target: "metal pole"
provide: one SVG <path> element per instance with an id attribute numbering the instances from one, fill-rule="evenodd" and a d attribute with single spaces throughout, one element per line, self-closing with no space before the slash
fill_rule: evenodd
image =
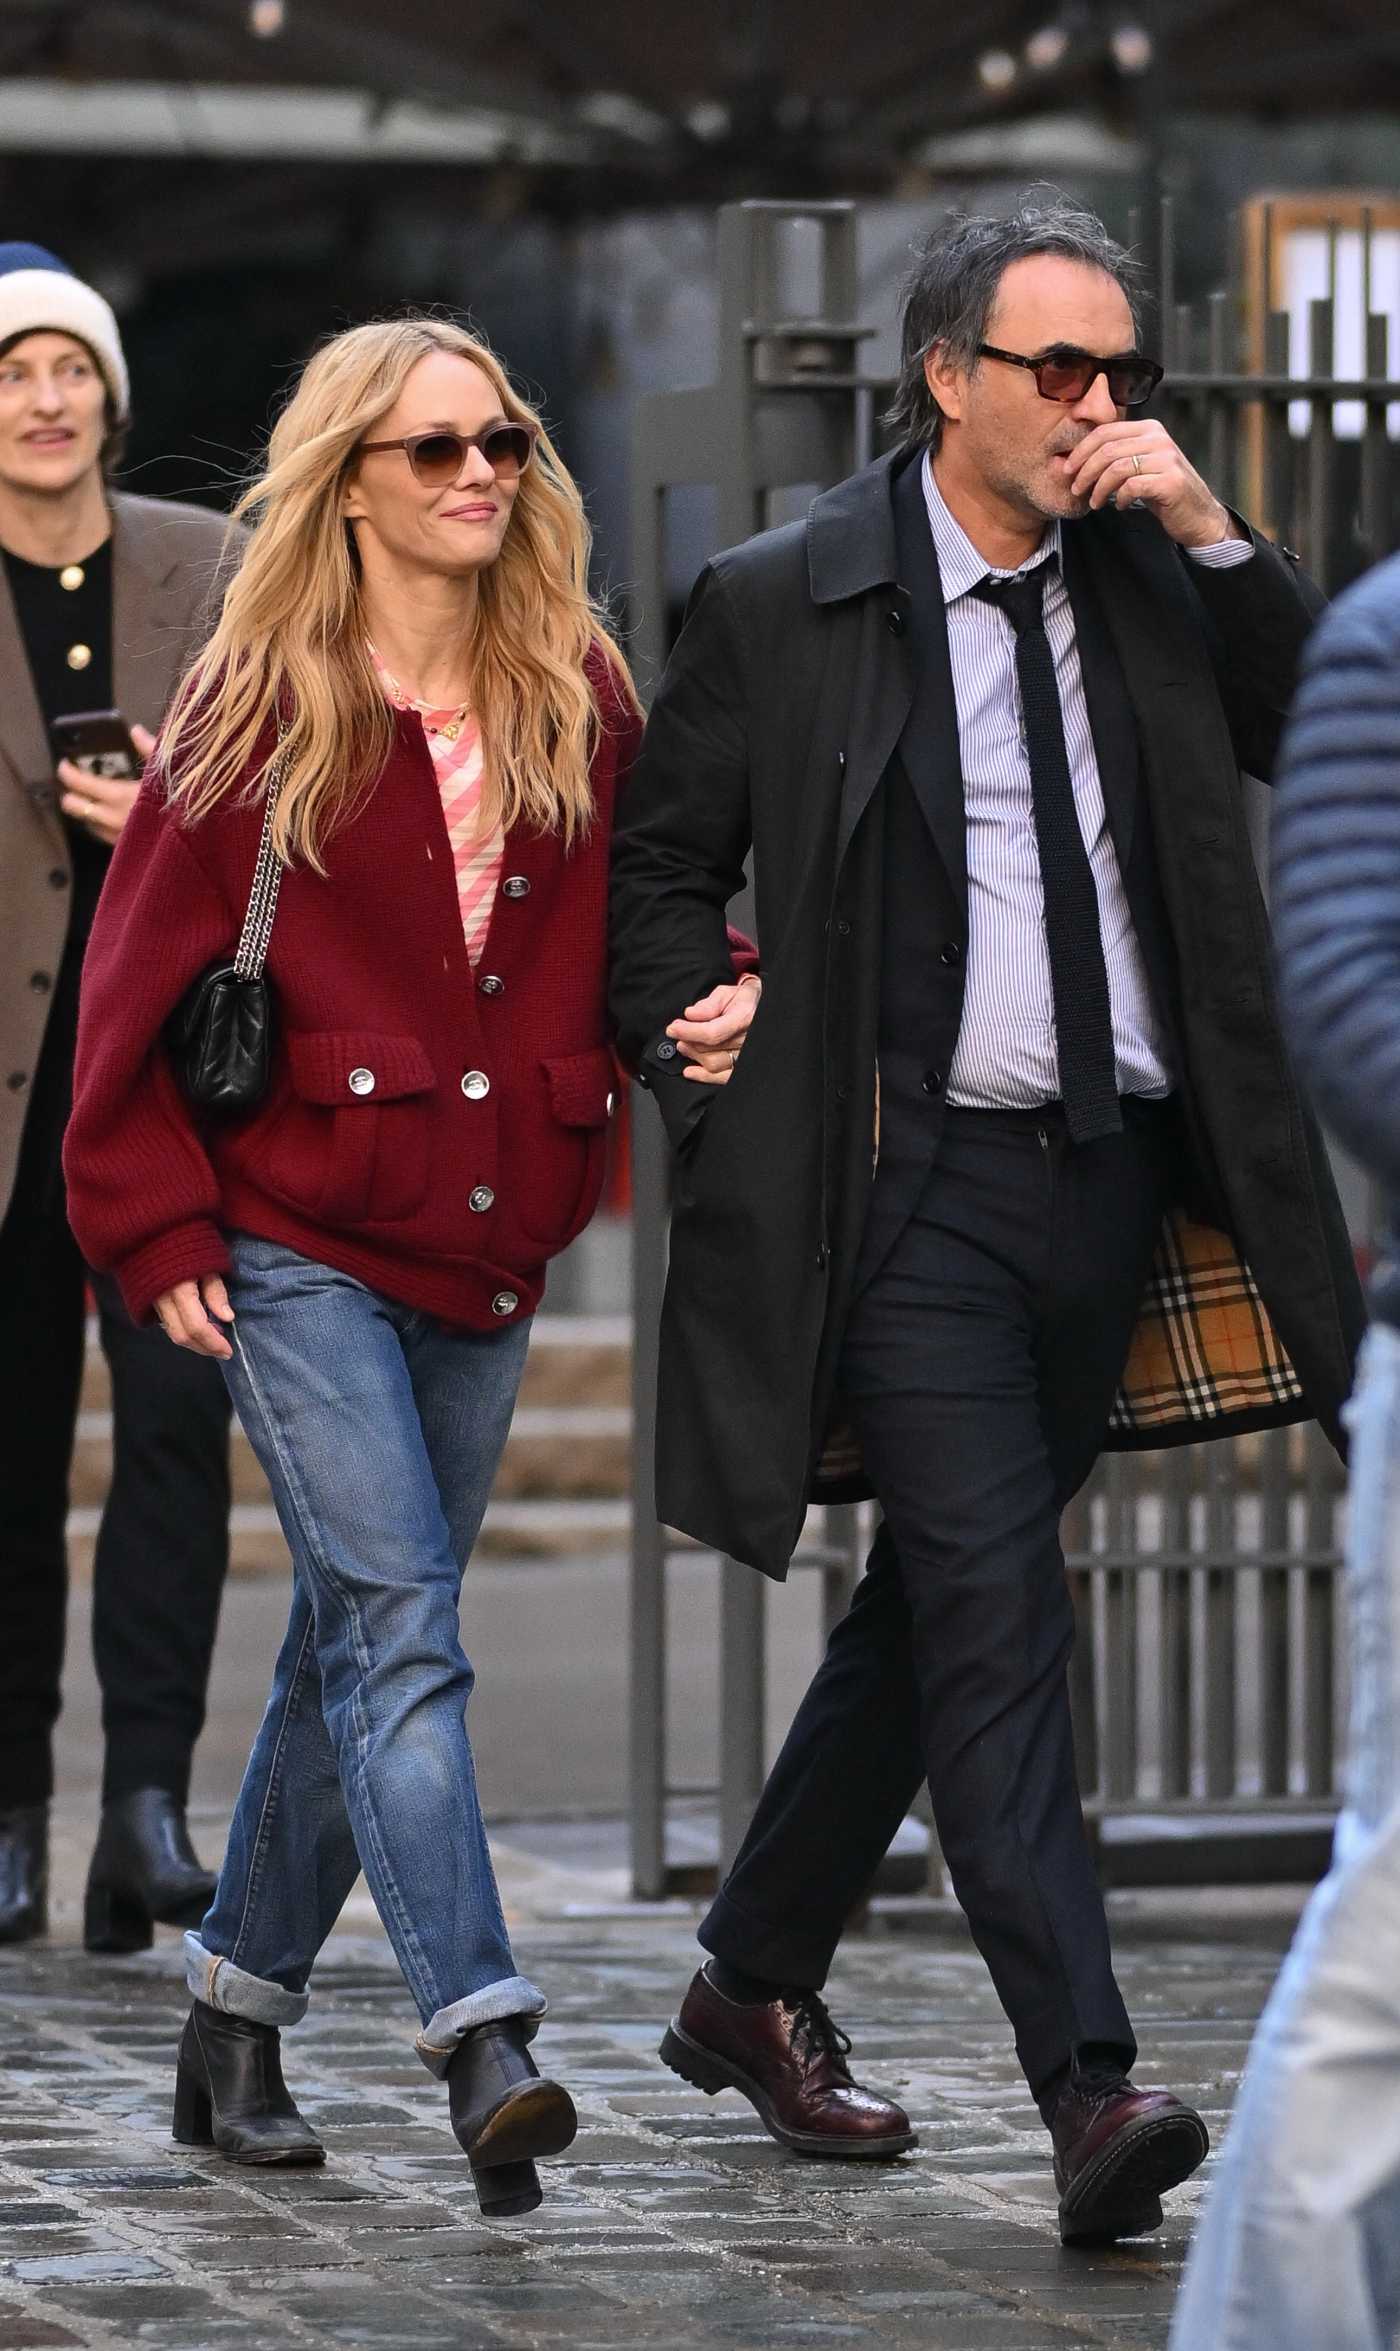
<path id="1" fill-rule="evenodd" d="M 632 1478 L 629 1583 L 629 1797 L 631 1882 L 634 1898 L 657 1899 L 666 1888 L 666 1541 L 656 1517 L 654 1463 L 660 1313 L 665 1275 L 669 1181 L 667 1145 L 653 1107 L 635 1087 L 631 1099 L 632 1257 Z M 639 661 L 654 678 L 663 656 L 665 490 L 644 416 L 638 420 L 636 481 L 634 486 L 632 548 L 641 606 L 636 636 Z"/>
<path id="2" fill-rule="evenodd" d="M 666 1540 L 656 1517 L 654 1471 L 659 1322 L 665 1270 L 664 1234 L 668 1177 L 665 1135 L 652 1109 L 635 1091 L 632 1128 L 633 1448 L 629 1608 L 629 1753 L 632 1892 L 636 1898 L 657 1899 L 665 1892 L 666 1736 Z"/>
<path id="3" fill-rule="evenodd" d="M 720 1570 L 719 1872 L 721 1880 L 738 1850 L 762 1786 L 764 1774 L 764 1734 L 766 1698 L 765 1578 L 741 1563 L 725 1557 Z"/>

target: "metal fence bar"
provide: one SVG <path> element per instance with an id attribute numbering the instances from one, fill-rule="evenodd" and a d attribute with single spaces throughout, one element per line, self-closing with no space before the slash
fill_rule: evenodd
<path id="1" fill-rule="evenodd" d="M 1102 1774 L 1101 1747 L 1102 1713 L 1100 1704 L 1098 1663 L 1100 1644 L 1096 1619 L 1091 1504 L 1087 1491 L 1073 1500 L 1062 1518 L 1061 1532 L 1075 1633 L 1068 1678 L 1076 1762 L 1082 1788 L 1098 1790 Z"/>
<path id="2" fill-rule="evenodd" d="M 738 1850 L 763 1782 L 766 1700 L 765 1581 L 749 1568 L 727 1557 L 720 1566 L 719 1870 L 722 1877 Z"/>
<path id="3" fill-rule="evenodd" d="M 1104 1652 L 1102 1792 L 1109 1801 L 1130 1799 L 1135 1792 L 1138 1739 L 1137 1677 L 1139 1597 L 1135 1576 L 1125 1567 L 1107 1566 L 1096 1570 L 1103 1598 Z M 1104 1555 L 1111 1560 L 1129 1559 L 1137 1552 L 1137 1465 L 1122 1455 L 1105 1464 L 1102 1486 Z"/>
<path id="4" fill-rule="evenodd" d="M 664 1232 L 667 1202 L 666 1144 L 658 1120 L 633 1116 L 631 1147 L 633 1219 L 632 1277 L 634 1334 L 632 1378 L 633 1445 L 629 1583 L 629 1790 L 631 1879 L 634 1894 L 644 1899 L 659 1899 L 666 1885 L 665 1825 L 667 1776 L 666 1695 L 666 1539 L 656 1517 L 654 1465 L 658 1355 L 657 1342 L 665 1264 Z"/>
<path id="5" fill-rule="evenodd" d="M 1163 1799 L 1186 1798 L 1192 1786 L 1191 1655 L 1192 1577 L 1186 1562 L 1190 1555 L 1190 1465 L 1184 1453 L 1174 1450 L 1163 1459 L 1160 1491 L 1159 1646 L 1158 1681 L 1161 1729 L 1160 1740 L 1159 1792 Z"/>
<path id="6" fill-rule="evenodd" d="M 1392 542 L 1391 503 L 1391 457 L 1386 400 L 1373 394 L 1366 399 L 1362 439 L 1359 508 L 1360 540 L 1369 560 L 1377 561 Z M 1366 326 L 1366 375 L 1379 380 L 1385 376 L 1389 337 L 1389 320 L 1370 313 L 1368 290 Z"/>
<path id="7" fill-rule="evenodd" d="M 1325 576 L 1331 567 L 1329 520 L 1332 512 L 1331 483 L 1331 461 L 1333 446 L 1333 417 L 1330 405 L 1322 398 L 1312 399 L 1307 442 L 1307 513 L 1306 550 L 1316 577 Z M 1310 371 L 1314 377 L 1325 376 L 1332 359 L 1335 311 L 1332 298 L 1309 304 Z"/>
<path id="8" fill-rule="evenodd" d="M 1214 387 L 1206 395 L 1206 420 L 1205 439 L 1209 469 L 1207 477 L 1227 504 L 1238 504 L 1235 455 L 1236 447 L 1229 406 Z M 1231 308 L 1228 295 L 1221 290 L 1208 298 L 1207 350 L 1209 374 L 1218 378 L 1228 371 L 1230 360 L 1229 339 Z"/>
<path id="9" fill-rule="evenodd" d="M 1281 1797 L 1289 1787 L 1289 1676 L 1290 1660 L 1288 1568 L 1290 1504 L 1290 1432 L 1270 1431 L 1260 1441 L 1260 1553 L 1265 1562 L 1259 1580 L 1256 1686 L 1259 1727 L 1261 1793 Z"/>
<path id="10" fill-rule="evenodd" d="M 1304 1531 L 1303 1604 L 1304 1650 L 1303 1789 L 1309 1795 L 1329 1795 L 1335 1788 L 1336 1723 L 1335 1707 L 1337 1560 L 1335 1477 L 1318 1431 L 1308 1431 L 1303 1498 Z"/>
<path id="11" fill-rule="evenodd" d="M 656 1516 L 654 1473 L 659 1326 L 665 1275 L 669 1180 L 667 1143 L 655 1116 L 634 1114 L 641 1107 L 634 1091 L 631 1130 L 633 1360 L 631 1389 L 633 1439 L 629 1582 L 629 1835 L 632 1890 L 638 1898 L 657 1899 L 666 1889 L 667 1731 L 667 1543 Z M 663 656 L 666 490 L 680 475 L 676 440 L 682 424 L 674 401 L 664 414 L 638 415 L 632 513 L 632 557 L 643 592 L 635 648 L 641 675 L 655 677 Z"/>
<path id="12" fill-rule="evenodd" d="M 1208 1448 L 1205 1490 L 1205 1566 L 1202 1572 L 1203 1601 L 1201 1678 L 1204 1692 L 1204 1794 L 1215 1800 L 1227 1799 L 1236 1789 L 1237 1669 L 1236 1647 L 1238 1582 L 1235 1570 L 1238 1548 L 1235 1487 L 1228 1447 L 1217 1444 Z"/>

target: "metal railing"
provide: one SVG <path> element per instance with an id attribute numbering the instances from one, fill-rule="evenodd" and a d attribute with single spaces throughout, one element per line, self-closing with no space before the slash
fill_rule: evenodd
<path id="1" fill-rule="evenodd" d="M 1065 1517 L 1065 1548 L 1080 1631 L 1071 1680 L 1081 1777 L 1107 1874 L 1137 1881 L 1165 1876 L 1303 1875 L 1320 1864 L 1336 1793 L 1340 1471 L 1320 1432 L 1311 1427 L 1156 1455 L 1107 1457 Z M 713 385 L 644 400 L 635 419 L 633 568 L 641 611 L 639 663 L 654 678 L 664 656 L 668 495 L 682 485 L 709 484 L 717 494 L 717 544 L 731 544 L 777 518 L 782 498 L 832 483 L 876 454 L 886 383 L 861 372 L 854 206 L 746 204 L 720 215 L 718 371 Z M 1194 307 L 1177 302 L 1173 220 L 1163 204 L 1158 247 L 1164 354 L 1172 366 L 1159 411 L 1221 495 L 1267 522 L 1325 584 L 1337 585 L 1395 542 L 1397 461 L 1392 421 L 1400 383 L 1386 372 L 1390 324 L 1371 307 L 1373 220 L 1362 213 L 1365 375 L 1334 369 L 1340 227 L 1330 240 L 1329 294 L 1307 308 L 1307 372 L 1288 372 L 1294 317 L 1274 300 L 1279 228 L 1270 207 L 1258 208 L 1245 255 L 1258 296 L 1250 311 L 1244 284 Z M 667 1154 L 659 1119 L 638 1101 L 634 1123 L 634 1473 L 631 1578 L 631 1856 L 634 1893 L 654 1897 L 685 1876 L 667 1850 L 668 1807 L 679 1793 L 669 1770 L 666 1713 L 668 1573 L 678 1545 L 656 1522 L 652 1476 L 659 1317 L 666 1256 Z M 733 1856 L 764 1772 L 765 1592 L 763 1579 L 729 1560 L 719 1564 L 720 1744 L 717 1863 Z M 823 1575 L 825 1626 L 844 1609 L 860 1567 L 860 1512 L 826 1512 L 793 1562 Z M 1338 402 L 1360 403 L 1358 432 L 1338 433 Z M 800 273 L 791 267 L 794 238 L 804 245 Z"/>
<path id="2" fill-rule="evenodd" d="M 1377 308 L 1379 213 L 1400 220 L 1400 204 L 1339 199 L 1331 217 L 1319 201 L 1263 200 L 1240 215 L 1239 283 L 1196 304 L 1177 302 L 1176 218 L 1169 198 L 1160 205 L 1156 259 L 1160 354 L 1168 372 L 1155 408 L 1219 495 L 1294 548 L 1318 583 L 1332 592 L 1396 545 L 1397 437 L 1390 409 L 1400 396 L 1390 345 L 1400 366 L 1400 319 Z M 1324 293 L 1281 306 L 1288 251 L 1301 212 L 1322 244 Z"/>
<path id="3" fill-rule="evenodd" d="M 1133 1881 L 1185 1874 L 1303 1876 L 1322 1863 L 1335 1797 L 1336 1730 L 1346 1701 L 1339 1679 L 1340 1531 L 1345 1479 L 1331 1447 L 1314 1425 L 1158 1454 L 1106 1456 L 1064 1518 L 1063 1535 L 1079 1635 L 1070 1673 L 1076 1745 L 1087 1814 L 1097 1830 L 1106 1874 Z"/>

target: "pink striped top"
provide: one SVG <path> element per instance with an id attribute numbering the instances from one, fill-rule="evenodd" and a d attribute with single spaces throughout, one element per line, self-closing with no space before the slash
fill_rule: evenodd
<path id="1" fill-rule="evenodd" d="M 372 643 L 368 645 L 370 655 L 387 697 L 402 709 L 414 711 L 420 718 L 437 779 L 453 859 L 465 942 L 473 967 L 479 962 L 493 910 L 504 860 L 504 835 L 498 819 L 484 836 L 481 830 L 484 755 L 478 726 L 471 716 L 451 709 L 436 710 L 403 691 Z"/>

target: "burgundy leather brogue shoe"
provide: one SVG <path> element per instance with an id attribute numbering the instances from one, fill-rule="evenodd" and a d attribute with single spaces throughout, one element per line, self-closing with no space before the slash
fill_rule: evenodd
<path id="1" fill-rule="evenodd" d="M 1060 2097 L 1051 2119 L 1061 2238 L 1065 2244 L 1105 2242 L 1148 2232 L 1162 2224 L 1161 2193 L 1184 2181 L 1202 2163 L 1209 2150 L 1209 2135 L 1200 2116 L 1167 2091 L 1139 2091 L 1121 2071 L 1097 2068 L 1072 2077 Z"/>
<path id="2" fill-rule="evenodd" d="M 908 2151 L 917 2141 L 901 2107 L 854 2082 L 846 2061 L 851 2041 L 835 2027 L 820 1997 L 815 1992 L 786 1994 L 768 2003 L 738 2003 L 719 1993 L 702 1968 L 692 1981 L 680 2011 L 663 2036 L 659 2054 L 674 2072 L 709 2095 L 733 2087 L 751 2102 L 770 2134 L 787 2148 L 816 2157 L 883 2160 Z"/>

